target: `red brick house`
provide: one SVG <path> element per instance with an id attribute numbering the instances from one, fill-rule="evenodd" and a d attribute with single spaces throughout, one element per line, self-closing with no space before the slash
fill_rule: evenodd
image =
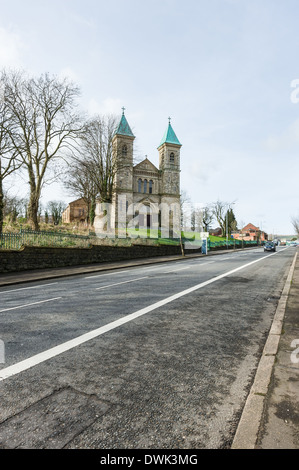
<path id="1" fill-rule="evenodd" d="M 243 228 L 238 232 L 233 232 L 232 234 L 235 240 L 236 239 L 247 241 L 256 241 L 258 240 L 262 242 L 268 239 L 268 235 L 264 232 L 259 229 L 260 228 L 253 225 L 254 224 L 249 223 Z"/>

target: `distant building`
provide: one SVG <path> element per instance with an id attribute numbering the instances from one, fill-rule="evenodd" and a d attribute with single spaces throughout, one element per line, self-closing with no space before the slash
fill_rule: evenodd
<path id="1" fill-rule="evenodd" d="M 268 239 L 268 234 L 263 231 L 261 231 L 259 227 L 254 226 L 253 224 L 249 223 L 243 228 L 239 231 L 236 231 L 232 233 L 234 239 L 248 241 L 256 241 L 258 240 L 262 242 Z"/>
<path id="2" fill-rule="evenodd" d="M 215 229 L 211 229 L 209 232 L 210 235 L 213 236 L 217 236 L 221 237 L 222 235 L 222 231 L 220 227 L 219 227 Z"/>
<path id="3" fill-rule="evenodd" d="M 88 206 L 83 198 L 80 198 L 70 203 L 62 214 L 62 223 L 81 222 L 85 222 L 87 217 L 88 211 Z"/>

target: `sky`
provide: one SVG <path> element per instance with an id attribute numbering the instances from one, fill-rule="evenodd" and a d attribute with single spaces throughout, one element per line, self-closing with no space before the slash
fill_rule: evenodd
<path id="1" fill-rule="evenodd" d="M 81 89 L 80 106 L 91 116 L 95 114 L 115 114 L 120 116 L 124 105 L 127 119 L 136 137 L 135 146 L 138 157 L 142 159 L 146 156 L 158 167 L 158 146 L 171 118 L 172 127 L 181 143 L 181 186 L 193 204 L 208 204 L 220 200 L 232 204 L 239 226 L 253 223 L 269 233 L 290 234 L 294 233 L 291 218 L 299 215 L 298 185 L 299 117 L 299 30 L 298 26 L 299 2 L 294 0 L 141 0 L 0 0 L 0 68 L 22 69 L 33 75 L 39 75 L 45 72 L 73 80 Z M 52 200 L 63 200 L 68 203 L 75 199 L 58 183 L 47 186 L 43 194 L 42 203 Z M 27 189 L 25 182 L 14 187 L 20 193 Z"/>

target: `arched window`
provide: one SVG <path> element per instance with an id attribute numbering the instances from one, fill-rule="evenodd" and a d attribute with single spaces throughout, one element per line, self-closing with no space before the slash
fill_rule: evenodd
<path id="1" fill-rule="evenodd" d="M 148 192 L 147 191 L 147 181 L 145 178 L 144 183 L 144 193 Z"/>
<path id="2" fill-rule="evenodd" d="M 149 193 L 152 194 L 153 185 L 153 181 L 151 179 L 149 182 Z"/>
<path id="3" fill-rule="evenodd" d="M 123 145 L 122 150 L 122 155 L 124 158 L 127 154 L 127 145 Z"/>
<path id="4" fill-rule="evenodd" d="M 175 157 L 173 151 L 170 155 L 170 163 L 174 163 L 175 159 Z"/>
<path id="5" fill-rule="evenodd" d="M 142 180 L 140 177 L 138 180 L 138 192 L 141 193 L 142 189 Z"/>

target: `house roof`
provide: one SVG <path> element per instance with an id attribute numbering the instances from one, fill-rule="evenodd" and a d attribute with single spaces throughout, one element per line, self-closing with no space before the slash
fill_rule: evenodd
<path id="1" fill-rule="evenodd" d="M 81 198 L 77 199 L 73 201 L 72 201 L 68 204 L 71 205 L 75 203 L 79 203 L 79 202 L 83 204 L 86 204 L 85 200 L 83 199 L 85 198 Z"/>
<path id="2" fill-rule="evenodd" d="M 252 229 L 258 231 L 259 229 L 259 227 L 254 226 L 254 225 L 250 223 L 246 225 L 242 230 L 242 231 L 246 231 Z"/>

